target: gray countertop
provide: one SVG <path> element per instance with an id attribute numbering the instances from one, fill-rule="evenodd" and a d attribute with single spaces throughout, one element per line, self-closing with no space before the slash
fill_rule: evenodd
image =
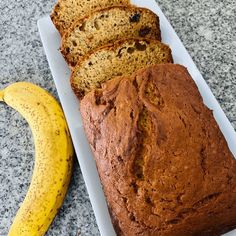
<path id="1" fill-rule="evenodd" d="M 196 1 L 190 0 L 161 0 L 159 4 L 194 60 L 235 129 L 236 129 L 236 1 L 228 0 L 201 0 Z M 39 36 L 36 23 L 39 18 L 49 13 L 56 0 L 0 0 L 0 89 L 10 83 L 18 81 L 29 81 L 37 84 L 48 90 L 57 97 L 57 94 Z M 14 216 L 25 195 L 30 182 L 34 160 L 34 148 L 30 130 L 26 122 L 18 113 L 2 104 L 0 104 L 0 201 L 0 236 L 6 236 Z M 68 235 L 75 236 L 79 231 L 81 235 L 99 235 L 99 233 L 83 179 L 78 165 L 75 160 L 75 168 L 68 194 L 62 207 L 46 235 Z"/>

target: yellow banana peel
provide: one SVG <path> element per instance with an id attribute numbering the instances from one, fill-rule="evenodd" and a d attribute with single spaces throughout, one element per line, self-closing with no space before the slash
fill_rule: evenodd
<path id="1" fill-rule="evenodd" d="M 47 92 L 43 89 L 31 83 L 25 82 L 19 82 L 10 85 L 0 92 L 0 101 L 3 101 L 11 107 L 18 111 L 27 121 L 32 131 L 35 147 L 35 163 L 31 183 L 25 198 L 16 215 L 9 231 L 9 236 L 40 236 L 45 234 L 63 202 L 65 196 L 69 185 L 72 170 L 73 148 L 70 136 L 63 112 L 57 101 Z"/>

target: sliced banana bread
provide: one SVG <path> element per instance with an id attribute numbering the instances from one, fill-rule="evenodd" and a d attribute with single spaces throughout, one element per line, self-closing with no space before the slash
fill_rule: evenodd
<path id="1" fill-rule="evenodd" d="M 125 37 L 143 37 L 161 40 L 161 36 L 159 22 L 159 18 L 151 11 L 145 8 L 140 8 L 128 6 L 116 6 L 103 9 L 95 12 L 90 15 L 75 22 L 63 36 L 62 41 L 61 51 L 69 65 L 73 67 L 84 55 L 97 48 Z"/>
<path id="2" fill-rule="evenodd" d="M 74 91 L 78 98 L 82 99 L 84 95 L 90 91 L 95 88 L 99 88 L 103 82 L 107 81 L 111 79 L 116 76 L 129 75 L 138 69 L 140 69 L 148 65 L 163 63 L 169 63 L 173 62 L 171 53 L 171 49 L 166 45 L 157 40 L 137 38 L 130 38 L 117 41 L 114 43 L 100 48 L 83 58 L 75 67 L 72 73 L 71 78 L 71 84 Z"/>
<path id="3" fill-rule="evenodd" d="M 118 5 L 130 5 L 129 0 L 99 0 L 101 1 L 95 0 L 59 0 L 57 4 L 55 6 L 51 14 L 51 18 L 54 24 L 61 34 L 62 35 L 70 26 L 76 19 L 84 17 L 85 15 L 89 15 L 92 12 L 96 10 L 111 6 Z"/>

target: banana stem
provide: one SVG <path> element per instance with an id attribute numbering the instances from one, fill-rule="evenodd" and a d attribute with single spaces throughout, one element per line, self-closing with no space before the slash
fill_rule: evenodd
<path id="1" fill-rule="evenodd" d="M 0 101 L 4 101 L 4 90 L 0 90 Z"/>

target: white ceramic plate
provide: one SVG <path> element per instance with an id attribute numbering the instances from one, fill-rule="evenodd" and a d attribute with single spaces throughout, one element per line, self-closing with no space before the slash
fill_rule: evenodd
<path id="1" fill-rule="evenodd" d="M 38 26 L 42 42 L 55 83 L 62 106 L 69 126 L 75 149 L 87 189 L 95 215 L 100 232 L 102 236 L 114 236 L 115 234 L 108 211 L 105 199 L 96 167 L 91 151 L 83 130 L 81 118 L 79 110 L 79 104 L 71 89 L 69 81 L 70 74 L 70 70 L 61 54 L 59 50 L 61 37 L 51 21 L 49 16 L 46 16 L 38 21 Z M 149 8 L 159 16 L 160 20 L 163 42 L 170 45 L 175 63 L 181 64 L 188 68 L 188 70 L 198 87 L 206 105 L 214 111 L 214 116 L 222 131 L 234 156 L 236 157 L 236 133 L 215 98 L 196 66 L 177 35 L 168 21 L 154 0 L 133 0 L 132 3 L 140 6 Z M 226 235 L 236 235 L 236 231 L 232 232 Z"/>

